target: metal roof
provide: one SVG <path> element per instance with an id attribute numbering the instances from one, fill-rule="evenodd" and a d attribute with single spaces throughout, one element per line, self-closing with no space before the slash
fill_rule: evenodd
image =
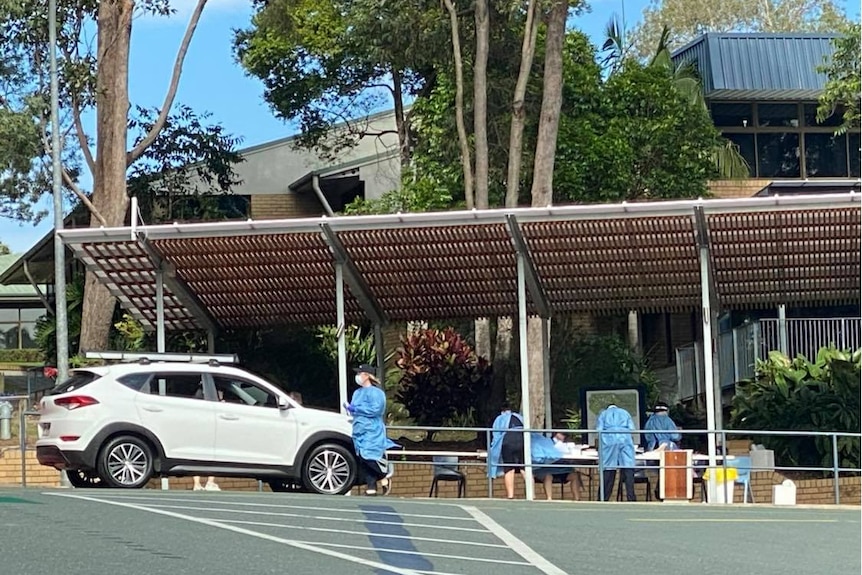
<path id="1" fill-rule="evenodd" d="M 545 315 L 573 311 L 612 313 L 639 310 L 648 312 L 694 310 L 702 306 L 698 241 L 709 241 L 714 293 L 723 307 L 738 309 L 786 304 L 827 305 L 860 301 L 860 194 L 840 194 L 575 206 L 254 221 L 237 221 L 113 228 L 68 229 L 60 232 L 64 242 L 104 281 L 127 309 L 151 329 L 155 324 L 155 270 L 164 270 L 166 329 L 186 329 L 213 324 L 221 328 L 299 324 L 333 324 L 336 318 L 335 261 L 346 264 L 345 315 L 348 322 L 447 319 L 515 314 L 517 307 L 517 256 L 522 253 L 528 265 L 528 313 Z"/>
<path id="2" fill-rule="evenodd" d="M 825 63 L 835 50 L 831 40 L 839 36 L 831 34 L 728 33 L 706 33 L 674 53 L 673 58 L 676 62 L 693 62 L 701 75 L 705 98 L 713 100 L 817 100 L 824 87 L 827 79 L 824 74 L 817 72 L 817 68 Z"/>

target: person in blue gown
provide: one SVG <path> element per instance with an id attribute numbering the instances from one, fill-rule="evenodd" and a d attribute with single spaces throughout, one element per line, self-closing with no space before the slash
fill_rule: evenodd
<path id="1" fill-rule="evenodd" d="M 610 499 L 618 468 L 621 478 L 625 485 L 627 501 L 636 501 L 634 488 L 635 448 L 632 437 L 635 427 L 631 416 L 626 410 L 615 405 L 611 404 L 599 414 L 596 425 L 596 430 L 606 432 L 598 434 L 598 446 L 603 470 L 604 498 L 605 502 Z M 599 490 L 599 499 L 601 499 L 601 484 Z"/>
<path id="2" fill-rule="evenodd" d="M 366 482 L 366 496 L 377 496 L 377 483 L 380 481 L 384 496 L 391 491 L 391 479 L 390 468 L 386 455 L 386 449 L 398 446 L 387 437 L 384 419 L 386 407 L 386 395 L 377 385 L 378 381 L 374 374 L 373 366 L 364 364 L 356 368 L 355 383 L 361 387 L 354 392 L 351 402 L 344 406 L 348 413 L 353 416 L 352 433 L 355 451 L 359 459 L 359 465 Z"/>
<path id="3" fill-rule="evenodd" d="M 663 402 L 657 402 L 654 408 L 654 412 L 648 419 L 644 426 L 645 434 L 645 438 L 647 442 L 646 449 L 653 450 L 664 445 L 666 450 L 675 450 L 679 449 L 679 443 L 681 439 L 681 435 L 678 431 L 678 427 L 669 415 L 669 408 L 667 404 Z"/>
<path id="4" fill-rule="evenodd" d="M 488 477 L 492 479 L 503 476 L 507 499 L 514 499 L 515 472 L 519 471 L 523 476 L 525 472 L 523 417 L 520 413 L 513 412 L 508 404 L 504 404 L 501 409 L 501 413 L 496 418 L 492 426 L 492 437 L 491 444 L 488 450 Z M 556 462 L 559 457 L 559 453 L 553 445 L 553 441 L 539 433 L 533 432 L 531 436 L 531 456 L 532 464 L 548 464 Z"/>

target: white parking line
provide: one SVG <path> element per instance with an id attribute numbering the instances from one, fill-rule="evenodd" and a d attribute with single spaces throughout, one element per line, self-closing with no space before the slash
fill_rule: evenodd
<path id="1" fill-rule="evenodd" d="M 412 541 L 419 541 L 460 545 L 475 546 L 508 549 L 507 545 L 501 544 L 487 543 L 457 540 L 451 540 L 438 538 L 418 537 L 410 535 L 398 535 L 375 533 L 371 534 L 366 531 L 348 531 L 341 529 L 336 529 L 291 525 L 287 525 L 276 523 L 208 518 L 213 521 L 219 521 L 223 523 L 248 525 L 253 526 L 273 527 L 306 531 L 312 531 L 353 535 L 357 535 L 365 537 L 372 535 L 376 538 L 408 539 Z"/>
<path id="2" fill-rule="evenodd" d="M 442 519 L 475 523 L 474 517 L 463 517 L 422 514 L 400 513 L 396 511 L 383 511 L 356 509 L 346 509 L 330 507 L 308 506 L 232 501 L 228 501 L 221 498 L 209 499 L 202 499 L 197 497 L 167 496 L 152 496 L 114 495 L 109 495 L 113 499 L 148 501 L 159 501 L 199 503 L 210 503 L 222 505 L 257 507 L 319 511 L 327 511 L 341 513 L 369 514 L 385 516 L 389 515 L 393 516 L 429 519 Z M 380 499 L 374 503 L 380 503 Z"/>
<path id="3" fill-rule="evenodd" d="M 529 564 L 535 567 L 547 575 L 567 575 L 567 573 L 554 565 L 504 528 L 484 513 L 475 507 L 467 506 L 463 506 L 464 510 L 473 516 L 477 521 L 510 547 L 509 548 L 527 560 Z"/>
<path id="4" fill-rule="evenodd" d="M 414 570 L 390 566 L 385 564 L 352 556 L 336 551 L 320 547 L 315 544 L 309 544 L 304 542 L 286 539 L 206 519 L 202 519 L 168 511 L 127 503 L 71 494 L 46 492 L 47 495 L 96 502 L 111 505 L 157 514 L 234 532 L 269 541 L 279 543 L 307 551 L 329 556 L 398 575 L 423 575 L 419 572 Z"/>
<path id="5" fill-rule="evenodd" d="M 313 544 L 328 547 L 373 551 L 379 553 L 387 553 L 411 555 L 416 555 L 424 557 L 431 557 L 451 559 L 466 561 L 490 563 L 521 566 L 537 566 L 532 563 L 521 561 L 512 561 L 497 559 L 473 557 L 469 557 L 454 555 L 394 549 L 373 546 L 371 547 L 359 547 L 350 545 L 331 543 L 322 543 L 316 542 Z"/>
<path id="6" fill-rule="evenodd" d="M 306 551 L 340 559 L 398 575 L 423 575 L 418 571 L 396 567 L 348 555 L 301 541 L 296 541 L 250 530 L 209 520 L 152 508 L 132 503 L 126 503 L 82 495 L 73 495 L 69 493 L 54 493 L 46 492 L 45 495 L 52 495 L 56 497 L 65 497 L 69 499 L 77 499 L 132 509 L 179 519 L 230 531 L 285 545 Z"/>
<path id="7" fill-rule="evenodd" d="M 410 527 L 454 531 L 481 533 L 487 533 L 487 529 L 483 529 L 414 523 L 407 523 L 347 518 L 339 517 L 315 516 L 283 512 L 272 512 L 257 510 L 232 509 L 186 505 L 152 504 L 146 504 L 146 508 L 188 510 L 224 513 L 298 518 L 325 521 L 333 521 L 345 523 L 372 524 L 390 525 L 395 524 L 405 527 Z M 100 501 L 115 502 L 108 499 L 98 499 Z"/>

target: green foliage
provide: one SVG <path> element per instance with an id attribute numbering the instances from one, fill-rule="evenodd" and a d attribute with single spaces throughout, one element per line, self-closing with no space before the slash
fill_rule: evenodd
<path id="1" fill-rule="evenodd" d="M 581 59 L 569 60 L 566 67 L 565 108 L 561 122 L 556 165 L 555 186 L 559 200 L 586 202 L 673 198 L 693 198 L 706 195 L 706 182 L 715 171 L 711 153 L 720 141 L 705 108 L 692 100 L 691 95 L 681 90 L 672 70 L 660 65 L 643 65 L 629 59 L 601 85 L 596 62 L 585 62 Z"/>
<path id="2" fill-rule="evenodd" d="M 663 29 L 670 28 L 669 46 L 675 50 L 704 32 L 802 32 L 815 31 L 832 32 L 847 20 L 837 0 L 769 0 L 765 2 L 754 2 L 750 0 L 726 0 L 722 2 L 703 2 L 699 0 L 652 0 L 643 13 L 643 18 L 630 35 L 634 53 L 640 57 L 647 58 L 651 56 Z"/>
<path id="3" fill-rule="evenodd" d="M 205 124 L 210 113 L 196 113 L 187 106 L 179 105 L 168 117 L 158 136 L 139 161 L 130 168 L 127 186 L 129 196 L 138 196 L 142 217 L 148 222 L 187 220 L 206 220 L 247 217 L 249 213 L 238 213 L 231 202 L 222 200 L 221 196 L 230 192 L 232 187 L 241 183 L 234 169 L 243 159 L 235 150 L 243 139 L 226 133 L 220 124 Z M 134 146 L 140 142 L 152 127 L 158 115 L 158 110 L 138 107 L 135 116 L 129 120 L 129 128 L 133 135 Z"/>
<path id="4" fill-rule="evenodd" d="M 10 248 L 4 243 L 0 240 L 0 255 L 9 255 L 11 252 Z"/>
<path id="5" fill-rule="evenodd" d="M 8 364 L 41 363 L 46 359 L 41 349 L 0 349 L 0 363 Z"/>
<path id="6" fill-rule="evenodd" d="M 146 334 L 140 323 L 127 313 L 123 313 L 122 319 L 114 324 L 114 328 L 120 337 L 114 338 L 116 343 L 113 347 L 113 349 L 125 351 L 138 351 L 143 349 L 146 338 Z"/>
<path id="7" fill-rule="evenodd" d="M 67 326 L 69 349 L 74 350 L 78 349 L 81 330 L 81 318 L 83 302 L 84 284 L 84 278 L 83 274 L 73 278 L 66 286 L 67 310 Z M 57 355 L 56 338 L 56 316 L 52 314 L 47 314 L 36 321 L 36 342 L 43 355 L 52 365 L 56 360 Z"/>
<path id="8" fill-rule="evenodd" d="M 404 100 L 424 87 L 431 59 L 438 57 L 446 42 L 446 22 L 437 4 L 423 0 L 398 0 L 382 3 L 370 0 L 273 0 L 266 2 L 254 2 L 257 10 L 250 28 L 236 32 L 234 42 L 237 58 L 248 73 L 260 79 L 265 87 L 264 97 L 278 116 L 287 120 L 298 120 L 302 133 L 299 144 L 310 147 L 324 146 L 328 154 L 336 154 L 342 149 L 350 146 L 368 130 L 362 126 L 348 126 L 336 143 L 324 138 L 332 125 L 391 105 L 392 100 Z"/>
<path id="9" fill-rule="evenodd" d="M 815 362 L 800 355 L 792 360 L 777 351 L 770 352 L 767 359 L 757 361 L 755 378 L 737 384 L 737 393 L 733 401 L 732 426 L 737 429 L 759 430 L 860 432 L 860 349 L 853 353 L 837 350 L 833 346 L 819 349 Z M 775 451 L 776 465 L 792 466 L 829 467 L 833 464 L 831 437 L 788 437 L 761 436 L 753 439 Z M 860 441 L 854 438 L 838 438 L 839 463 L 841 467 L 856 468 L 860 467 Z"/>
<path id="10" fill-rule="evenodd" d="M 609 387 L 628 388 L 644 385 L 647 391 L 646 401 L 648 405 L 654 404 L 659 398 L 659 380 L 650 368 L 646 359 L 627 346 L 620 336 L 581 335 L 574 331 L 569 331 L 567 337 L 552 337 L 552 345 L 567 348 L 567 352 L 560 357 L 566 369 L 553 375 L 552 403 L 560 415 L 567 414 L 566 409 L 574 409 L 577 414 L 580 407 L 580 388 L 585 387 Z M 565 335 L 565 331 L 558 334 Z"/>
<path id="11" fill-rule="evenodd" d="M 397 386 L 396 397 L 407 409 L 417 424 L 425 426 L 439 426 L 456 421 L 464 422 L 470 419 L 470 414 L 478 411 L 490 388 L 491 378 L 491 368 L 486 360 L 477 356 L 473 348 L 451 327 L 444 330 L 427 329 L 417 330 L 402 340 L 402 344 L 396 353 L 396 364 L 401 373 Z"/>
<path id="12" fill-rule="evenodd" d="M 269 381 L 287 391 L 298 391 L 303 395 L 303 405 L 336 409 L 338 405 L 338 383 L 335 362 L 329 353 L 322 345 L 317 331 L 312 328 L 285 327 L 274 329 L 251 329 L 231 330 L 219 335 L 216 348 L 238 354 L 244 368 L 258 373 Z"/>
<path id="13" fill-rule="evenodd" d="M 835 113 L 842 113 L 842 123 L 836 130 L 836 134 L 841 134 L 851 128 L 860 128 L 860 92 L 862 88 L 860 65 L 862 54 L 860 50 L 860 37 L 862 30 L 858 22 L 845 27 L 842 36 L 832 40 L 835 50 L 829 63 L 820 67 L 818 71 L 827 75 L 828 79 L 823 93 L 820 97 L 817 112 L 817 121 L 822 122 Z"/>
<path id="14" fill-rule="evenodd" d="M 363 333 L 362 329 L 354 325 L 348 325 L 345 330 L 345 337 L 347 361 L 348 366 L 352 367 L 361 364 L 376 364 L 376 348 L 373 333 Z M 336 326 L 322 326 L 317 328 L 317 335 L 323 352 L 327 354 L 331 360 L 337 362 L 338 352 L 337 348 L 338 330 Z"/>

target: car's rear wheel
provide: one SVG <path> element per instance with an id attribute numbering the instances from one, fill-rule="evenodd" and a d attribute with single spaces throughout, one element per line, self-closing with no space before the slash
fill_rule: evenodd
<path id="1" fill-rule="evenodd" d="M 81 470 L 66 470 L 65 472 L 70 484 L 75 488 L 95 488 L 104 486 L 104 483 L 98 475 L 94 473 Z"/>
<path id="2" fill-rule="evenodd" d="M 100 452 L 98 464 L 99 476 L 107 487 L 135 489 L 143 487 L 151 477 L 153 470 L 153 452 L 149 445 L 143 440 L 134 436 L 118 436 L 106 443 Z"/>
<path id="3" fill-rule="evenodd" d="M 350 450 L 340 444 L 332 443 L 325 443 L 314 447 L 308 454 L 303 462 L 302 475 L 302 483 L 308 491 L 323 494 L 344 494 L 352 488 L 356 480 L 357 472 L 357 462 Z"/>

